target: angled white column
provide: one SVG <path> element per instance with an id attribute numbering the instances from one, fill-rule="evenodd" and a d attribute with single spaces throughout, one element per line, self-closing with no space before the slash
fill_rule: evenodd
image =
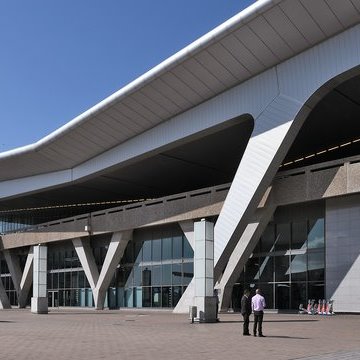
<path id="1" fill-rule="evenodd" d="M 44 314 L 48 313 L 47 283 L 47 246 L 43 245 L 33 246 L 33 252 L 34 256 L 33 263 L 33 296 L 31 299 L 31 313 Z"/>
<path id="2" fill-rule="evenodd" d="M 257 209 L 253 220 L 247 226 L 231 255 L 220 280 L 216 287 L 220 289 L 219 296 L 219 302 L 220 300 L 219 308 L 222 310 L 228 310 L 230 304 L 233 287 L 235 283 L 242 271 L 247 261 L 254 249 L 259 239 L 271 218 L 275 210 L 275 206 L 267 206 L 269 207 Z"/>
<path id="3" fill-rule="evenodd" d="M 33 280 L 33 260 L 34 256 L 33 251 L 33 246 L 31 246 L 28 253 L 27 258 L 23 272 L 20 284 L 20 292 L 18 296 L 18 303 L 20 308 L 24 308 L 26 306 L 26 302 L 28 297 L 29 291 L 31 287 Z"/>
<path id="4" fill-rule="evenodd" d="M 10 249 L 12 250 L 3 250 L 4 257 L 8 267 L 12 280 L 15 289 L 17 293 L 18 295 L 20 291 L 20 285 L 22 273 L 21 271 L 19 258 L 17 254 L 14 253 L 14 249 Z"/>
<path id="5" fill-rule="evenodd" d="M 76 251 L 92 290 L 96 309 L 103 309 L 107 290 L 109 286 L 115 270 L 123 255 L 127 245 L 132 237 L 132 230 L 128 231 L 113 233 L 106 255 L 100 274 L 99 274 L 91 248 L 88 239 L 74 239 L 73 243 Z"/>
<path id="6" fill-rule="evenodd" d="M 195 289 L 195 282 L 193 278 L 187 287 L 177 304 L 173 311 L 175 313 L 188 313 L 189 307 L 194 305 Z M 192 248 L 194 249 L 194 221 L 186 221 L 182 222 L 178 222 L 184 234 Z"/>
<path id="7" fill-rule="evenodd" d="M 8 266 L 15 289 L 17 293 L 19 308 L 25 308 L 29 291 L 32 283 L 33 275 L 33 247 L 30 247 L 23 273 L 21 270 L 19 256 L 15 254 L 14 249 L 8 250 L 4 250 L 4 256 Z"/>
<path id="8" fill-rule="evenodd" d="M 86 277 L 89 283 L 92 290 L 94 290 L 98 281 L 99 273 L 90 244 L 90 240 L 87 238 L 77 238 L 72 240 L 75 249 L 83 269 Z"/>
<path id="9" fill-rule="evenodd" d="M 107 290 L 110 284 L 113 274 L 123 255 L 127 245 L 129 241 L 132 237 L 132 231 L 128 231 L 126 232 L 118 232 L 114 233 L 110 242 L 106 255 L 99 277 L 97 285 L 94 292 L 95 306 L 96 309 L 103 309 Z"/>
<path id="10" fill-rule="evenodd" d="M 253 133 L 245 151 L 218 219 L 215 226 L 215 265 L 214 278 L 218 280 L 226 265 L 230 256 L 256 209 L 261 199 L 276 173 L 281 163 L 309 112 L 308 108 L 298 101 L 283 95 L 278 95 L 256 120 Z"/>
<path id="11" fill-rule="evenodd" d="M 11 307 L 9 299 L 7 295 L 4 287 L 3 284 L 2 280 L 0 278 L 0 309 L 11 309 Z"/>

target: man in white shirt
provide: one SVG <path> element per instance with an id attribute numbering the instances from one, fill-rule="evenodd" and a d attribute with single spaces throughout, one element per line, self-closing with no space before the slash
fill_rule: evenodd
<path id="1" fill-rule="evenodd" d="M 264 309 L 266 306 L 265 300 L 263 296 L 261 295 L 261 291 L 260 289 L 256 289 L 256 295 L 252 297 L 252 309 L 254 314 L 254 318 L 253 335 L 257 337 L 257 328 L 258 330 L 259 337 L 264 337 L 263 333 L 262 332 L 262 325 L 263 319 Z"/>

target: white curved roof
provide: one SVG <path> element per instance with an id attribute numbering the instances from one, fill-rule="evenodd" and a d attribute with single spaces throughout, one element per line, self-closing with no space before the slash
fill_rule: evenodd
<path id="1" fill-rule="evenodd" d="M 108 150 L 169 119 L 242 82 L 326 39 L 360 22 L 360 0 L 260 0 L 171 57 L 109 97 L 36 143 L 9 151 L 0 154 L 0 181 L 8 180 L 72 168 Z"/>

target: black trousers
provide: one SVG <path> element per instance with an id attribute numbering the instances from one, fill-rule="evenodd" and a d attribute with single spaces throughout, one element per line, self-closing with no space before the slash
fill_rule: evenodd
<path id="1" fill-rule="evenodd" d="M 262 329 L 263 315 L 263 311 L 254 311 L 254 319 L 253 334 L 256 335 L 258 329 L 259 336 L 260 335 L 262 335 Z"/>
<path id="2" fill-rule="evenodd" d="M 246 313 L 241 315 L 243 316 L 243 334 L 246 335 L 244 334 L 249 334 L 249 322 L 250 314 Z"/>

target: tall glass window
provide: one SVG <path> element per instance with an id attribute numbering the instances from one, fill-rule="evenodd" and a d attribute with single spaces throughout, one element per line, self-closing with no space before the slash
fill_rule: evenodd
<path id="1" fill-rule="evenodd" d="M 306 212 L 299 209 L 294 208 L 289 211 L 282 209 L 279 214 L 279 219 L 269 223 L 238 279 L 237 287 L 242 289 L 249 288 L 254 292 L 255 288 L 260 287 L 265 296 L 268 308 L 287 309 L 298 309 L 300 304 L 306 304 L 308 299 L 322 299 L 325 295 L 324 283 L 325 271 L 325 239 L 324 218 L 320 216 L 306 218 Z M 321 213 L 321 207 L 311 209 L 310 214 Z M 294 221 L 290 218 L 294 213 Z"/>

